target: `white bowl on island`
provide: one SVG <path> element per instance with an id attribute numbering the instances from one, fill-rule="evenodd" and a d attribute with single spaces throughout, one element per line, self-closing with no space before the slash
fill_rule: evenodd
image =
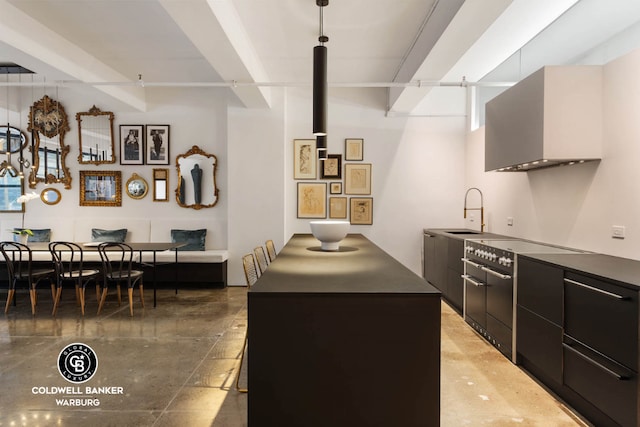
<path id="1" fill-rule="evenodd" d="M 320 220 L 318 221 L 311 221 L 310 224 L 312 235 L 321 242 L 321 249 L 324 251 L 339 251 L 339 244 L 346 236 L 350 227 L 350 221 L 338 221 Z"/>

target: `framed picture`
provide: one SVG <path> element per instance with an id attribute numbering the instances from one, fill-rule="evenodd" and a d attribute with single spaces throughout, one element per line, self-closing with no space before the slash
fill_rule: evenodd
<path id="1" fill-rule="evenodd" d="M 321 164 L 321 179 L 341 179 L 342 177 L 341 168 L 342 170 L 342 155 L 338 154 L 328 154 L 326 159 L 320 162 Z"/>
<path id="2" fill-rule="evenodd" d="M 121 206 L 122 202 L 122 197 L 121 190 L 122 186 L 121 171 L 84 171 L 80 170 L 80 206 Z"/>
<path id="3" fill-rule="evenodd" d="M 329 218 L 334 219 L 347 219 L 347 197 L 329 197 Z"/>
<path id="4" fill-rule="evenodd" d="M 138 165 L 144 164 L 144 125 L 119 125 L 120 137 L 120 164 L 125 165 L 129 164 Z"/>
<path id="5" fill-rule="evenodd" d="M 358 195 L 367 195 L 371 194 L 371 164 L 345 164 L 345 194 Z"/>
<path id="6" fill-rule="evenodd" d="M 370 197 L 366 198 L 350 198 L 350 220 L 351 224 L 372 225 L 373 221 L 373 198 Z"/>
<path id="7" fill-rule="evenodd" d="M 146 135 L 145 139 L 146 145 L 146 164 L 169 165 L 170 146 L 169 125 L 146 125 Z"/>
<path id="8" fill-rule="evenodd" d="M 349 138 L 345 140 L 345 161 L 362 161 L 364 157 L 363 156 L 363 147 L 364 139 Z"/>
<path id="9" fill-rule="evenodd" d="M 342 182 L 331 182 L 330 185 L 330 194 L 341 194 L 342 192 Z"/>
<path id="10" fill-rule="evenodd" d="M 294 179 L 317 179 L 317 173 L 316 168 L 317 162 L 316 139 L 296 139 L 294 142 Z"/>
<path id="11" fill-rule="evenodd" d="M 297 218 L 326 218 L 327 214 L 326 213 L 326 191 L 327 187 L 326 183 L 298 183 L 297 212 Z"/>

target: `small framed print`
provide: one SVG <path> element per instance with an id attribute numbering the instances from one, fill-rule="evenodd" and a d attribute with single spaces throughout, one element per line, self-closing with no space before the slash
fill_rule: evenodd
<path id="1" fill-rule="evenodd" d="M 373 221 L 373 198 L 370 197 L 366 198 L 350 198 L 350 224 L 368 225 L 372 225 Z"/>
<path id="2" fill-rule="evenodd" d="M 120 137 L 120 164 L 125 165 L 129 164 L 136 165 L 140 165 L 144 164 L 144 136 L 143 125 L 119 125 Z"/>
<path id="3" fill-rule="evenodd" d="M 347 197 L 329 197 L 329 219 L 347 219 Z"/>
<path id="4" fill-rule="evenodd" d="M 316 179 L 317 175 L 316 167 L 317 163 L 316 139 L 296 139 L 294 142 L 294 179 Z"/>
<path id="5" fill-rule="evenodd" d="M 362 161 L 364 157 L 363 156 L 363 146 L 364 140 L 360 138 L 361 139 L 353 138 L 345 139 L 345 161 Z"/>
<path id="6" fill-rule="evenodd" d="M 170 145 L 169 130 L 169 125 L 146 125 L 146 164 L 165 165 L 169 164 Z"/>
<path id="7" fill-rule="evenodd" d="M 345 164 L 345 194 L 356 195 L 367 195 L 371 194 L 371 163 L 363 163 L 361 164 Z"/>
<path id="8" fill-rule="evenodd" d="M 321 162 L 321 179 L 341 179 L 342 175 L 341 173 L 342 165 L 342 155 L 338 154 L 328 154 L 326 159 Z"/>
<path id="9" fill-rule="evenodd" d="M 330 185 L 330 194 L 342 194 L 342 182 L 331 182 Z"/>
<path id="10" fill-rule="evenodd" d="M 326 218 L 327 216 L 326 210 L 327 198 L 326 192 L 327 188 L 327 183 L 298 183 L 297 210 L 297 218 Z"/>

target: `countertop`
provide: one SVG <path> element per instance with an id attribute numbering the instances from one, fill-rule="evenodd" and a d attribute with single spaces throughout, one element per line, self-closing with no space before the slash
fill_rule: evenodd
<path id="1" fill-rule="evenodd" d="M 584 253 L 582 254 L 533 254 L 519 255 L 533 259 L 566 268 L 575 272 L 587 274 L 602 279 L 614 281 L 623 286 L 630 287 L 637 291 L 640 286 L 640 261 L 624 258 L 601 254 L 591 253 Z"/>
<path id="2" fill-rule="evenodd" d="M 427 229 L 423 229 L 423 233 L 429 233 L 433 234 L 440 235 L 461 240 L 470 239 L 516 239 L 513 237 L 502 235 L 486 232 L 480 232 L 476 230 L 472 230 L 464 228 L 444 228 L 440 229 L 436 228 L 429 228 Z"/>
<path id="3" fill-rule="evenodd" d="M 276 259 L 271 263 L 265 273 L 249 290 L 250 294 L 273 293 L 365 293 L 406 294 L 429 294 L 440 295 L 439 291 L 363 236 L 359 234 L 350 234 L 341 242 L 339 252 L 324 252 L 320 250 L 320 242 L 310 234 L 295 234 L 278 254 Z"/>

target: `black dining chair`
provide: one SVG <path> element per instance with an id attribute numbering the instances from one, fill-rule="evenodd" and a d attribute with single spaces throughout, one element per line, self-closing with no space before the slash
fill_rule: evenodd
<path id="1" fill-rule="evenodd" d="M 9 286 L 7 300 L 5 307 L 5 314 L 7 313 L 15 295 L 16 287 L 18 283 L 26 283 L 30 294 L 32 315 L 36 314 L 37 297 L 36 288 L 39 282 L 44 279 L 49 279 L 51 286 L 52 296 L 55 300 L 55 292 L 54 283 L 52 279 L 55 272 L 54 268 L 33 268 L 33 258 L 31 249 L 26 245 L 16 242 L 8 241 L 0 242 L 0 251 L 5 259 L 9 282 Z"/>
<path id="2" fill-rule="evenodd" d="M 98 314 L 100 314 L 104 304 L 108 290 L 108 286 L 111 282 L 116 284 L 118 299 L 118 303 L 121 304 L 121 296 L 120 287 L 123 283 L 127 285 L 130 314 L 133 317 L 133 288 L 139 282 L 139 289 L 141 305 L 144 309 L 143 280 L 143 270 L 133 269 L 133 250 L 127 243 L 107 242 L 99 245 L 98 250 L 102 261 L 103 269 L 103 285 L 102 294 L 98 309 Z"/>
<path id="3" fill-rule="evenodd" d="M 82 247 L 75 243 L 58 241 L 49 243 L 48 247 L 51 253 L 56 272 L 56 293 L 54 299 L 54 306 L 52 314 L 55 316 L 59 305 L 64 282 L 73 282 L 75 285 L 77 299 L 81 308 L 81 312 L 84 317 L 85 311 L 85 290 L 86 286 L 90 281 L 94 280 L 98 283 L 97 279 L 101 270 L 90 268 L 85 268 L 83 252 Z"/>

